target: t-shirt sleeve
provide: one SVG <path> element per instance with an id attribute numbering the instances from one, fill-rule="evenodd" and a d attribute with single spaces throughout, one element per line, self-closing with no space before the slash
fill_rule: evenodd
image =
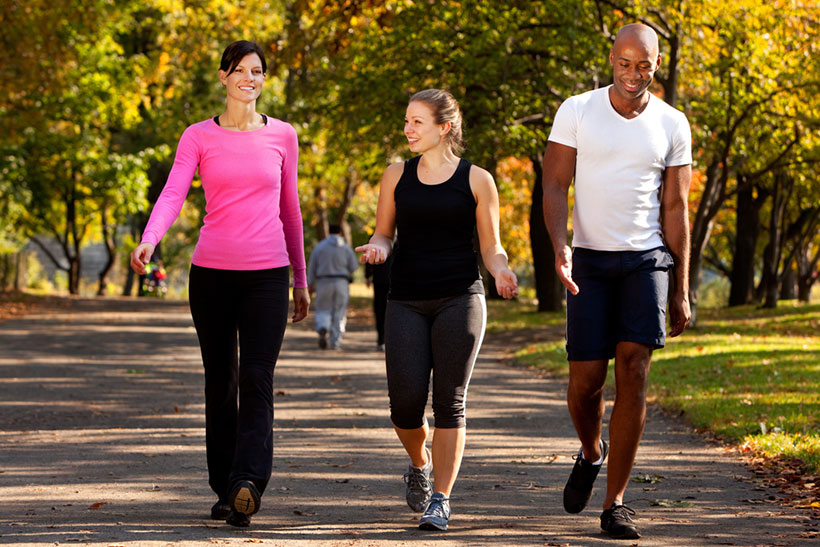
<path id="1" fill-rule="evenodd" d="M 574 98 L 569 98 L 563 102 L 556 113 L 548 140 L 577 149 L 577 129 L 578 123 Z"/>
<path id="2" fill-rule="evenodd" d="M 165 185 L 154 206 L 148 222 L 140 240 L 156 246 L 176 219 L 184 203 L 200 160 L 201 152 L 201 147 L 194 134 L 192 127 L 188 127 L 183 133 L 178 144 L 173 165 Z"/>
<path id="3" fill-rule="evenodd" d="M 281 177 L 280 216 L 283 226 L 287 251 L 293 274 L 293 288 L 303 288 L 307 287 L 303 226 L 299 200 L 297 180 L 298 176 L 298 139 L 294 128 L 286 124 L 285 154 Z"/>
<path id="4" fill-rule="evenodd" d="M 678 122 L 675 127 L 675 131 L 672 136 L 672 145 L 666 159 L 666 166 L 670 167 L 675 166 L 687 165 L 692 163 L 691 142 L 691 131 L 688 121 L 682 112 L 678 119 Z"/>

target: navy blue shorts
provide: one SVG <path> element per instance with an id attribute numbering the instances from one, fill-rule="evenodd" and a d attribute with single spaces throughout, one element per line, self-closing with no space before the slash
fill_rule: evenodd
<path id="1" fill-rule="evenodd" d="M 646 251 L 598 251 L 579 247 L 573 250 L 572 275 L 580 290 L 577 296 L 567 292 L 567 352 L 569 361 L 583 361 L 614 358 L 617 343 L 623 341 L 634 342 L 661 349 L 665 343 L 666 308 L 669 284 L 669 271 L 674 265 L 673 258 L 664 246 Z"/>

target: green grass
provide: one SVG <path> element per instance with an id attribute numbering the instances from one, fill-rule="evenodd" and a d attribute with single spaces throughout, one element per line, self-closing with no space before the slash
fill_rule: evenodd
<path id="1" fill-rule="evenodd" d="M 810 472 L 820 472 L 820 305 L 804 305 L 792 302 L 781 302 L 775 310 L 758 309 L 750 306 L 727 309 L 700 309 L 699 328 L 687 330 L 682 337 L 668 340 L 667 347 L 654 353 L 648 397 L 669 410 L 682 411 L 694 427 L 710 431 L 729 442 L 772 458 L 798 458 L 806 464 Z M 562 375 L 568 374 L 563 340 L 553 340 L 520 349 L 516 354 L 516 361 Z M 545 320 L 552 321 L 557 319 L 551 315 Z M 608 385 L 613 383 L 611 370 Z"/>
<path id="2" fill-rule="evenodd" d="M 538 312 L 534 299 L 526 298 L 520 298 L 516 300 L 487 300 L 488 314 L 487 331 L 493 333 L 539 327 L 547 325 L 563 325 L 565 320 L 564 312 Z"/>

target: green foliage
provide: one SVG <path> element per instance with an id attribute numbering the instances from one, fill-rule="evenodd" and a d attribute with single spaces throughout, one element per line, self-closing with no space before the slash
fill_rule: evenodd
<path id="1" fill-rule="evenodd" d="M 360 243 L 374 226 L 378 179 L 388 163 L 408 157 L 401 124 L 409 94 L 427 87 L 446 87 L 460 100 L 465 116 L 466 157 L 495 173 L 502 202 L 502 236 L 516 270 L 529 277 L 528 214 L 532 173 L 525 164 L 542 155 L 554 112 L 565 97 L 609 83 L 608 47 L 619 25 L 642 20 L 659 30 L 664 61 L 654 91 L 677 101 L 688 115 L 693 128 L 696 172 L 691 209 L 704 218 L 694 232 L 711 258 L 728 264 L 734 241 L 733 195 L 739 175 L 754 179 L 764 193 L 772 184 L 772 171 L 785 168 L 796 183 L 783 223 L 793 223 L 801 212 L 820 206 L 820 187 L 816 184 L 820 154 L 819 121 L 820 27 L 809 8 L 783 0 L 761 2 L 547 0 L 538 2 L 372 0 L 339 2 L 327 0 L 173 2 L 168 0 L 55 2 L 9 0 L 1 15 L 6 76 L 0 84 L 0 111 L 5 129 L 0 138 L 0 251 L 18 249 L 30 234 L 46 233 L 62 241 L 68 260 L 79 246 L 111 235 L 104 226 L 129 225 L 137 232 L 167 176 L 174 145 L 186 126 L 219 113 L 225 96 L 217 78 L 219 56 L 227 43 L 241 38 L 259 41 L 268 56 L 267 86 L 257 106 L 260 111 L 293 122 L 300 136 L 300 189 L 308 246 L 315 242 L 326 220 L 345 220 L 352 226 L 354 242 Z M 801 244 L 801 256 L 811 256 L 820 246 L 819 235 L 805 240 L 785 239 L 786 252 Z M 187 226 L 173 245 L 192 247 L 196 230 Z M 202 209 L 202 193 L 194 190 L 188 202 Z"/>

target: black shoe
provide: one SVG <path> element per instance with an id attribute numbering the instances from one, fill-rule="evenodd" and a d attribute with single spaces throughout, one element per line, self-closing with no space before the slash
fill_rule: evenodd
<path id="1" fill-rule="evenodd" d="M 569 513 L 580 513 L 586 506 L 590 499 L 594 482 L 602 466 L 603 462 L 598 465 L 594 465 L 583 458 L 580 451 L 575 458 L 575 462 L 570 476 L 563 491 L 563 502 L 565 510 Z M 602 459 L 606 458 L 608 451 L 608 447 L 605 441 L 601 440 L 602 450 Z"/>
<path id="2" fill-rule="evenodd" d="M 230 494 L 229 498 L 232 512 L 239 513 L 249 517 L 259 511 L 260 505 L 261 497 L 257 488 L 251 481 L 244 480 L 235 484 Z M 227 518 L 230 520 L 230 516 Z"/>
<path id="3" fill-rule="evenodd" d="M 226 523 L 233 526 L 238 527 L 248 527 L 250 523 L 250 517 L 246 514 L 235 511 L 230 511 L 226 519 Z"/>
<path id="4" fill-rule="evenodd" d="M 601 527 L 604 532 L 608 533 L 611 538 L 616 539 L 639 539 L 641 535 L 630 516 L 636 514 L 634 510 L 624 505 L 616 505 L 614 502 L 611 507 L 603 512 L 600 518 L 601 522 Z"/>
<path id="5" fill-rule="evenodd" d="M 323 327 L 318 331 L 319 337 L 318 344 L 320 349 L 327 349 L 328 345 L 327 335 L 328 333 L 327 329 Z"/>
<path id="6" fill-rule="evenodd" d="M 228 516 L 231 511 L 230 505 L 227 501 L 219 500 L 212 506 L 210 516 L 211 520 L 225 520 Z"/>

